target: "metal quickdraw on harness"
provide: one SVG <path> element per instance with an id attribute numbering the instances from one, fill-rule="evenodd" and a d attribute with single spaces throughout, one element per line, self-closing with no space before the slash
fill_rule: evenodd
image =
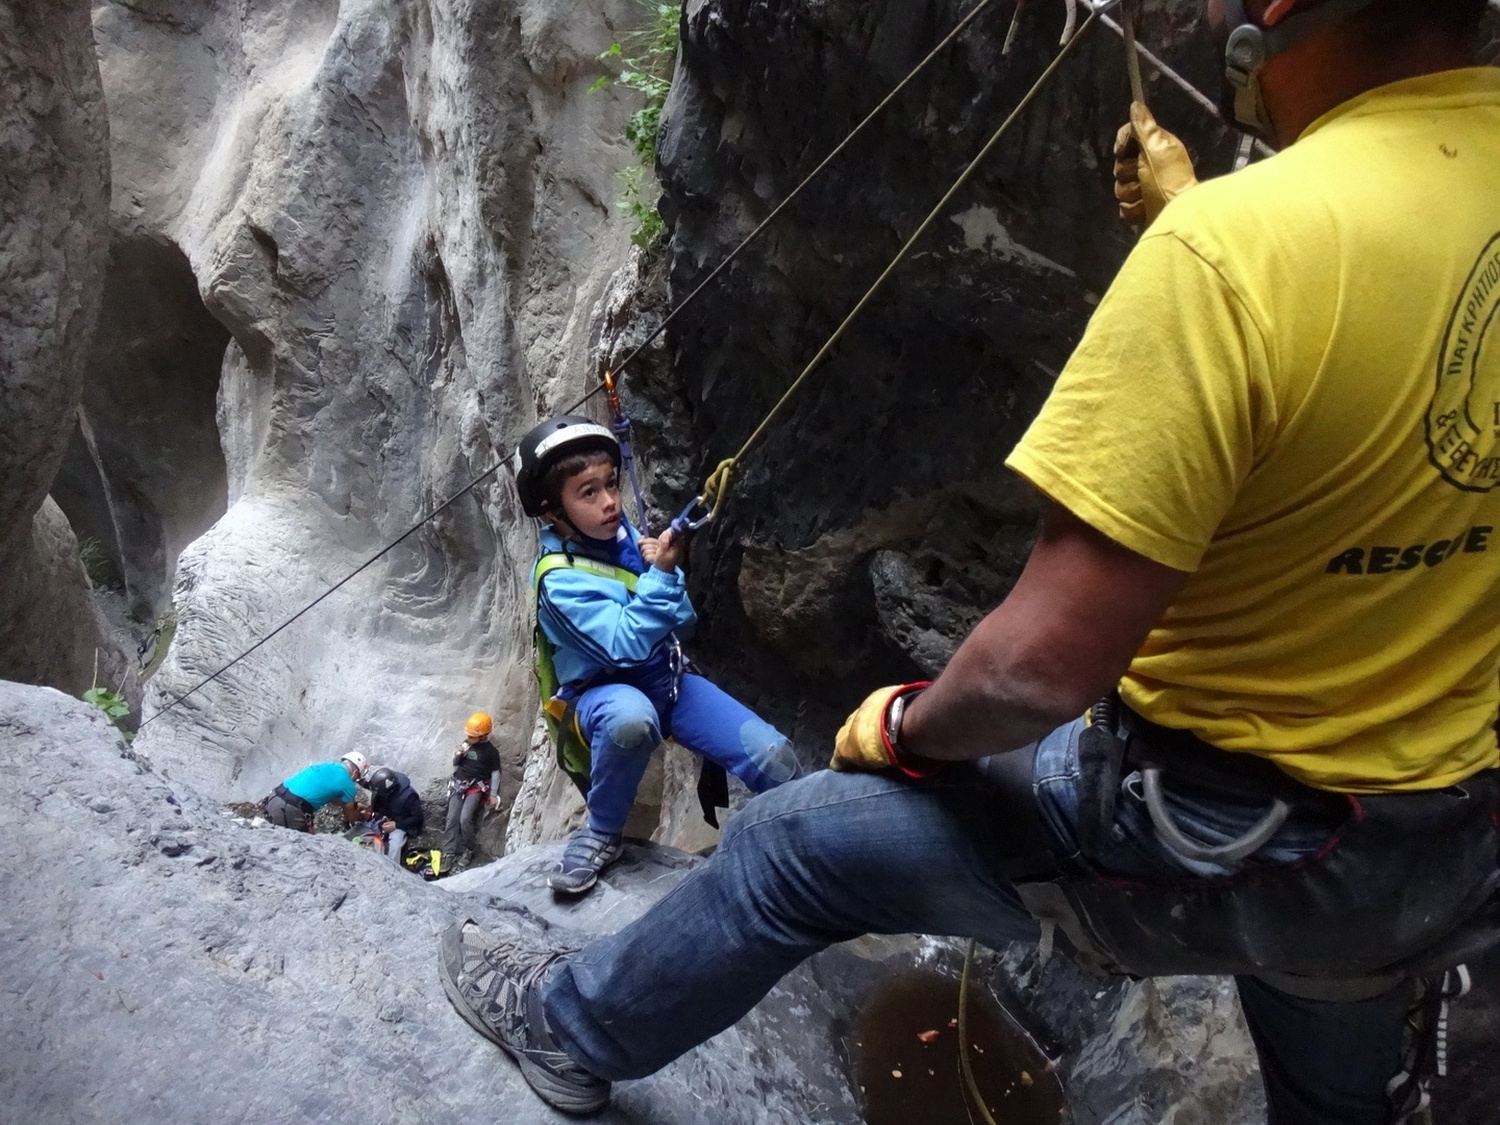
<path id="1" fill-rule="evenodd" d="M 448 795 L 449 800 L 456 796 L 465 799 L 476 793 L 485 796 L 490 796 L 490 786 L 485 779 L 452 777 L 449 782 Z"/>

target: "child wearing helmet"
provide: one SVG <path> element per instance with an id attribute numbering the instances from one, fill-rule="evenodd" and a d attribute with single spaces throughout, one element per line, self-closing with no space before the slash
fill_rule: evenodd
<path id="1" fill-rule="evenodd" d="M 497 805 L 501 765 L 498 752 L 489 740 L 492 727 L 491 717 L 486 712 L 475 712 L 466 722 L 464 739 L 455 752 L 453 759 L 454 772 L 449 787 L 449 798 L 442 851 L 444 864 L 456 871 L 468 865 L 477 846 L 477 821 L 480 808 L 493 808 Z"/>
<path id="2" fill-rule="evenodd" d="M 352 823 L 357 817 L 357 783 L 362 781 L 370 765 L 362 753 L 351 751 L 335 762 L 323 762 L 310 765 L 283 781 L 261 803 L 262 814 L 273 824 L 312 833 L 316 811 L 324 805 L 338 800 L 342 804 L 345 824 Z"/>
<path id="3" fill-rule="evenodd" d="M 387 766 L 381 766 L 370 773 L 366 784 L 371 796 L 369 810 L 371 814 L 383 818 L 381 828 L 386 833 L 385 854 L 399 866 L 402 861 L 402 851 L 407 841 L 421 834 L 425 826 L 425 818 L 420 798 L 407 775 Z"/>
<path id="4" fill-rule="evenodd" d="M 559 689 L 548 709 L 573 724 L 590 749 L 586 822 L 571 838 L 547 884 L 557 893 L 576 895 L 593 888 L 601 871 L 622 855 L 622 831 L 650 756 L 666 735 L 725 769 L 758 793 L 793 779 L 800 768 L 787 737 L 703 677 L 684 670 L 679 638 L 696 620 L 681 567 L 687 540 L 667 530 L 659 538 L 641 537 L 625 515 L 619 488 L 620 446 L 610 429 L 579 416 L 560 416 L 534 427 L 520 443 L 512 463 L 524 512 L 541 519 L 541 558 L 534 573 L 539 627 L 552 646 Z"/>

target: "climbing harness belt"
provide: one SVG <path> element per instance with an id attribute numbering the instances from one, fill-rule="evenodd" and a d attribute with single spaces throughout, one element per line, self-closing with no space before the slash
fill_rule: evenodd
<path id="1" fill-rule="evenodd" d="M 700 494 L 689 503 L 672 523 L 673 530 L 693 530 L 713 521 L 718 515 L 740 461 L 764 434 L 789 401 L 805 383 L 912 250 L 1001 141 L 1014 123 L 1057 72 L 1101 13 L 1118 0 L 1111 0 L 1092 9 L 1075 35 L 1066 42 L 1046 69 L 902 246 L 893 258 L 735 453 L 720 462 L 709 475 Z"/>
<path id="2" fill-rule="evenodd" d="M 1353 1002 L 1381 996 L 1411 980 L 1423 982 L 1400 1072 L 1387 1089 L 1400 1122 L 1419 1125 L 1426 1105 L 1425 1083 L 1446 1070 L 1446 1006 L 1468 987 L 1462 967 L 1500 943 L 1500 872 L 1495 866 L 1500 813 L 1500 770 L 1486 770 L 1442 791 L 1353 795 L 1322 792 L 1302 786 L 1265 759 L 1219 750 L 1183 731 L 1156 726 L 1117 702 L 1099 711 L 1078 740 L 1077 854 L 1065 858 L 1041 821 L 1032 779 L 1034 746 L 976 764 L 984 773 L 1006 831 L 1004 875 L 1042 929 L 1038 955 L 1044 962 L 1059 938 L 1079 962 L 1105 973 L 1130 976 L 1245 975 L 1294 996 L 1321 1002 Z M 1118 799 L 1145 802 L 1136 778 L 1148 768 L 1158 768 L 1175 794 L 1210 795 L 1243 807 L 1289 805 L 1302 835 L 1327 834 L 1320 849 L 1293 862 L 1238 866 L 1219 857 L 1228 873 L 1211 877 L 1110 877 L 1093 858 L 1108 853 Z M 967 1083 L 968 1053 L 961 984 L 959 1061 Z M 975 974 L 976 946 L 969 943 L 962 981 Z M 1308 926 L 1309 918 L 1339 918 L 1338 926 Z M 1440 860 L 1427 845 L 1436 838 L 1445 842 Z"/>
<path id="3" fill-rule="evenodd" d="M 559 694 L 564 685 L 559 683 L 555 665 L 556 648 L 538 621 L 534 629 L 534 669 L 541 699 L 544 721 L 553 744 L 558 765 L 586 798 L 589 791 L 591 776 L 591 750 L 578 725 L 574 703 L 577 697 L 563 698 Z M 557 569 L 582 570 L 599 577 L 618 582 L 633 595 L 638 577 L 630 571 L 588 558 L 560 552 L 552 552 L 542 556 L 534 566 L 532 578 L 533 592 L 539 608 L 542 582 L 546 575 Z"/>

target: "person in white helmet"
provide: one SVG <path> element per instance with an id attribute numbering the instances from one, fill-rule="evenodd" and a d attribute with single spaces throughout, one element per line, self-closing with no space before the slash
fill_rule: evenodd
<path id="1" fill-rule="evenodd" d="M 350 751 L 337 760 L 312 764 L 283 781 L 261 803 L 262 813 L 268 821 L 281 826 L 313 833 L 316 810 L 334 801 L 342 803 L 345 823 L 352 823 L 357 816 L 357 784 L 363 780 L 369 768 L 367 757 L 356 751 Z"/>

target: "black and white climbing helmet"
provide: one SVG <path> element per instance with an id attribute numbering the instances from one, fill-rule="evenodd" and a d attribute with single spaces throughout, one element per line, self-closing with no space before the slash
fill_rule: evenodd
<path id="1" fill-rule="evenodd" d="M 510 461 L 523 511 L 529 516 L 538 517 L 548 512 L 549 500 L 542 492 L 543 478 L 550 467 L 566 456 L 592 452 L 604 452 L 612 458 L 616 467 L 620 466 L 621 456 L 619 441 L 609 428 L 584 417 L 573 415 L 562 415 L 545 421 L 532 428 L 520 441 Z"/>
<path id="2" fill-rule="evenodd" d="M 367 787 L 373 795 L 381 795 L 394 788 L 396 784 L 396 772 L 389 767 L 383 766 L 376 769 L 368 778 Z"/>

